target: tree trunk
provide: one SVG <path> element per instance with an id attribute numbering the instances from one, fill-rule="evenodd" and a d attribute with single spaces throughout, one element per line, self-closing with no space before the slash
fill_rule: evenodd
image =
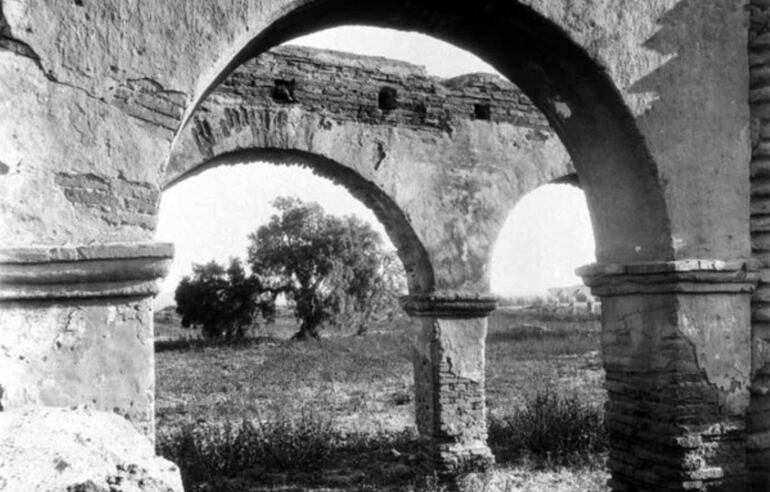
<path id="1" fill-rule="evenodd" d="M 299 330 L 296 334 L 292 336 L 291 340 L 296 341 L 305 341 L 320 338 L 318 331 L 318 325 L 311 325 L 307 323 L 303 322 L 300 326 Z"/>
<path id="2" fill-rule="evenodd" d="M 363 322 L 361 323 L 360 323 L 356 333 L 357 336 L 361 336 L 367 333 L 368 331 L 368 323 L 364 322 Z"/>
<path id="3" fill-rule="evenodd" d="M 358 328 L 356 334 L 357 336 L 361 336 L 367 333 L 369 328 L 369 321 L 372 317 L 373 311 L 371 308 L 368 308 L 361 312 L 361 316 Z"/>

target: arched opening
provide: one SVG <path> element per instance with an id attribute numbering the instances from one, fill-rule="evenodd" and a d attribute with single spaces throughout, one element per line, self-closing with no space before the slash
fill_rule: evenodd
<path id="1" fill-rule="evenodd" d="M 319 203 L 327 213 L 339 216 L 353 214 L 372 226 L 382 236 L 386 250 L 396 251 L 382 225 L 371 211 L 344 188 L 304 167 L 275 164 L 269 161 L 256 163 L 247 160 L 242 163 L 218 166 L 214 165 L 199 173 L 179 180 L 164 190 L 162 203 L 158 215 L 158 239 L 175 244 L 174 261 L 154 304 L 157 310 L 173 303 L 173 292 L 183 276 L 189 274 L 191 263 L 201 264 L 213 259 L 221 263 L 232 257 L 243 257 L 247 249 L 247 236 L 255 231 L 258 226 L 268 222 L 270 215 L 275 213 L 270 204 L 277 197 L 301 196 L 303 201 Z"/>
<path id="2" fill-rule="evenodd" d="M 204 159 L 200 163 L 186 167 L 182 165 L 179 157 L 186 154 L 180 153 L 173 159 L 167 175 L 168 187 L 190 176 L 215 166 L 247 160 L 269 160 L 273 162 L 279 161 L 285 164 L 300 164 L 313 168 L 316 172 L 329 176 L 338 181 L 340 173 L 348 172 L 350 165 L 342 166 L 327 157 L 333 152 L 329 152 L 324 158 L 308 152 L 294 149 L 279 149 L 267 144 L 265 149 L 249 148 L 245 140 L 240 140 L 235 136 L 230 136 L 230 140 L 222 139 L 210 139 L 214 144 L 206 147 L 223 153 L 208 160 Z M 476 105 L 470 104 L 465 109 L 464 117 L 470 120 L 479 120 L 483 122 L 494 120 L 491 113 L 504 109 L 499 102 L 495 108 L 485 99 Z M 553 176 L 551 169 L 541 170 L 534 175 L 518 177 L 518 187 L 525 188 Z M 292 97 L 301 105 L 308 102 L 303 97 L 309 92 L 307 87 L 303 87 L 301 80 L 296 79 Z M 382 186 L 371 186 L 359 184 L 363 178 L 360 174 L 352 173 L 353 177 L 348 188 L 352 190 L 373 189 L 375 195 Z M 376 106 L 381 106 L 382 91 L 374 84 L 368 94 Z M 410 402 L 412 398 L 411 389 L 398 397 Z M 387 154 L 385 146 L 374 148 L 376 154 Z M 213 132 L 204 128 L 200 135 L 213 136 Z M 281 145 L 289 145 L 286 140 L 278 139 L 274 140 Z M 395 194 L 391 189 L 384 187 L 389 193 L 399 196 L 398 189 Z M 371 197 L 367 197 L 365 192 L 362 201 L 371 201 Z M 307 134 L 306 130 L 302 129 L 294 133 Z M 232 116 L 235 126 L 237 126 L 237 116 Z M 433 217 L 432 220 L 440 223 L 440 217 Z M 273 89 L 270 96 L 275 100 L 275 90 Z M 286 77 L 280 80 L 288 79 L 294 81 L 293 77 Z M 424 107 L 423 112 L 427 113 L 430 108 Z M 303 140 L 314 140 L 311 136 Z M 217 124 L 212 124 L 211 128 L 216 128 Z M 279 103 L 286 102 L 284 97 Z M 403 249 L 409 249 L 408 243 Z M 422 292 L 431 292 L 428 288 Z M 505 161 L 495 164 L 503 165 Z M 377 171 L 377 163 L 373 168 Z M 519 174 L 518 170 L 511 173 Z M 224 118 L 230 118 L 227 113 Z M 462 206 L 462 202 L 455 205 Z"/>
<path id="3" fill-rule="evenodd" d="M 325 157 L 301 151 L 286 149 L 265 148 L 259 149 L 256 148 L 223 153 L 184 172 L 166 183 L 165 190 L 190 176 L 201 173 L 212 167 L 249 162 L 270 162 L 283 165 L 293 165 L 309 168 L 316 174 L 346 188 L 350 193 L 371 210 L 383 226 L 390 240 L 394 245 L 406 271 L 408 285 L 411 291 L 418 292 L 430 291 L 433 284 L 433 272 L 425 250 L 404 213 L 392 199 L 377 186 L 352 170 Z"/>
<path id="4" fill-rule="evenodd" d="M 240 342 L 194 340 L 188 343 L 156 343 L 157 396 L 155 401 L 160 452 L 180 462 L 187 488 L 205 482 L 216 483 L 229 473 L 246 485 L 282 486 L 288 483 L 300 488 L 371 480 L 377 466 L 398 461 L 377 451 L 381 448 L 409 450 L 415 438 L 411 420 L 409 319 L 400 312 L 373 320 L 365 336 L 357 336 L 347 327 L 336 326 L 325 328 L 322 339 L 307 343 L 295 343 L 287 340 L 298 328 L 290 308 L 279 305 L 274 322 L 268 325 L 260 318 L 260 327 Z M 268 221 L 267 203 L 276 196 L 297 195 L 305 201 L 318 201 L 328 214 L 341 215 L 355 214 L 368 223 L 378 222 L 376 215 L 357 199 L 371 192 L 349 175 L 331 172 L 339 165 L 308 155 L 255 150 L 216 159 L 171 183 L 164 192 L 164 207 L 160 213 L 159 234 L 177 244 L 177 264 L 190 257 L 183 243 L 192 244 L 197 262 L 207 261 L 209 251 L 220 259 L 245 253 L 246 245 L 240 238 Z M 175 334 L 169 323 L 179 323 L 178 317 L 168 315 L 166 323 L 156 321 L 156 335 Z M 370 195 L 366 203 L 380 207 L 378 216 L 387 216 L 388 202 Z M 413 480 L 411 471 L 402 469 L 391 474 L 395 481 Z M 233 461 L 219 461 L 216 452 L 232 452 Z M 188 221 L 187 227 L 169 229 L 173 221 Z M 180 276 L 172 270 L 168 284 L 178 282 Z M 189 274 L 190 263 L 184 262 L 179 273 Z M 251 476 L 244 479 L 244 469 L 256 466 Z M 247 213 L 249 207 L 263 207 L 261 213 Z M 205 236 L 217 236 L 207 246 Z M 224 243 L 223 248 L 210 249 L 216 243 Z M 229 222 L 230 228 L 217 228 Z"/>
<path id="5" fill-rule="evenodd" d="M 582 285 L 582 281 L 575 273 L 576 268 L 596 262 L 594 239 L 588 210 L 582 190 L 571 184 L 560 184 L 566 181 L 567 177 L 555 180 L 555 184 L 546 184 L 524 195 L 511 210 L 500 231 L 490 263 L 490 283 L 492 292 L 500 297 L 539 296 L 548 295 L 548 288 Z"/>
<path id="6" fill-rule="evenodd" d="M 588 200 L 597 241 L 597 258 L 604 263 L 626 263 L 673 259 L 669 220 L 655 164 L 630 112 L 612 81 L 585 52 L 557 28 L 528 8 L 505 2 L 495 2 L 482 10 L 431 2 L 417 6 L 411 2 L 390 1 L 362 4 L 340 1 L 308 2 L 294 10 L 288 10 L 242 48 L 215 80 L 201 91 L 203 96 L 240 63 L 294 36 L 337 25 L 360 24 L 417 30 L 452 42 L 476 52 L 517 85 L 542 112 L 569 152 Z M 439 395 L 454 388 L 453 373 L 432 375 L 430 369 L 432 353 L 423 350 L 423 372 L 419 374 L 423 385 L 417 392 L 421 407 L 426 398 L 434 398 L 440 407 Z M 462 418 L 470 432 L 462 436 L 472 456 L 478 450 L 482 460 L 486 459 L 480 437 L 487 434 L 480 426 L 477 414 L 483 411 L 483 403 Z M 473 323 L 463 321 L 468 315 L 448 316 L 442 307 L 426 315 L 448 318 L 445 333 L 456 333 L 459 326 L 471 327 L 469 340 L 486 331 L 486 325 L 478 315 Z M 442 416 L 432 417 L 427 404 L 420 424 L 432 427 L 434 442 L 441 446 Z M 492 111 L 480 105 L 467 114 L 478 122 L 493 120 Z M 460 370 L 478 374 L 478 354 L 474 353 Z M 392 97 L 379 97 L 380 110 L 395 111 Z M 475 379 L 468 382 L 469 394 L 478 399 L 479 382 Z M 468 308 L 454 298 L 449 300 L 454 310 Z M 468 305 L 482 313 L 483 302 Z M 422 325 L 424 337 L 432 328 L 427 322 Z M 194 105 L 188 113 L 188 122 L 194 122 Z M 377 147 L 382 160 L 387 157 L 384 147 Z M 455 349 L 450 338 L 442 348 Z M 461 237 L 468 231 L 458 228 L 454 233 Z M 467 202 L 457 201 L 456 207 L 469 207 Z M 466 251 L 459 247 L 455 256 L 463 256 Z M 428 114 L 430 109 L 422 106 L 419 113 Z M 450 260 L 440 268 L 454 268 Z M 434 339 L 422 347 L 434 347 Z M 473 338 L 473 352 L 479 346 Z"/>
<path id="7" fill-rule="evenodd" d="M 759 389 L 752 384 L 751 316 L 755 314 L 757 343 L 762 337 L 762 306 L 750 313 L 752 283 L 751 238 L 760 256 L 765 242 L 762 213 L 750 215 L 751 199 L 763 194 L 762 168 L 747 164 L 752 135 L 747 101 L 754 102 L 745 55 L 746 43 L 746 11 L 739 2 L 578 3 L 492 0 L 468 3 L 400 0 L 275 0 L 266 2 L 168 2 L 118 8 L 115 3 L 83 2 L 82 9 L 38 1 L 37 8 L 6 8 L 5 35 L 13 36 L 27 60 L 8 52 L 7 87 L 17 89 L 8 120 L 9 183 L 29 199 L 5 208 L 13 231 L 43 247 L 11 252 L 14 274 L 25 283 L 18 298 L 37 300 L 14 310 L 10 323 L 14 337 L 36 324 L 35 309 L 47 317 L 36 332 L 82 331 L 96 339 L 130 331 L 142 347 L 134 349 L 113 342 L 83 357 L 51 358 L 55 346 L 41 353 L 37 382 L 27 378 L 28 353 L 4 357 L 11 364 L 14 404 L 4 395 L 4 409 L 30 398 L 44 403 L 38 381 L 70 379 L 76 365 L 117 376 L 116 389 L 89 388 L 87 377 L 47 403 L 94 401 L 103 409 L 128 410 L 146 420 L 152 412 L 151 302 L 148 296 L 171 254 L 167 245 L 149 245 L 163 162 L 179 156 L 178 140 L 167 146 L 170 134 L 200 124 L 195 136 L 204 140 L 214 128 L 197 118 L 202 98 L 241 61 L 298 34 L 345 23 L 399 27 L 434 34 L 477 52 L 517 83 L 540 108 L 569 151 L 589 201 L 601 264 L 582 270 L 590 286 L 604 297 L 605 350 L 614 432 L 612 468 L 617 489 L 736 488 L 746 481 L 746 442 L 747 404 Z M 409 174 L 413 203 L 420 199 L 414 189 L 447 191 L 438 218 L 455 211 L 462 219 L 425 228 L 440 245 L 429 251 L 435 277 L 411 303 L 412 313 L 422 317 L 424 380 L 427 436 L 452 460 L 460 455 L 484 461 L 483 400 L 483 334 L 491 305 L 480 270 L 492 235 L 483 230 L 485 210 L 476 199 L 506 180 L 481 179 L 480 162 L 465 158 L 466 168 L 436 166 L 418 176 Z M 271 79 L 271 101 L 281 106 L 282 130 L 290 145 L 248 145 L 242 147 L 304 152 L 359 170 L 350 159 L 336 159 L 331 139 L 319 145 L 303 129 L 294 78 Z M 362 140 L 360 157 L 372 169 L 357 173 L 367 180 L 375 172 L 393 171 L 388 141 Z M 400 90 L 397 107 L 387 111 L 387 119 L 410 109 L 416 122 L 432 119 L 432 107 L 415 100 L 409 109 Z M 499 114 L 496 105 L 463 109 L 475 124 L 492 128 Z M 243 112 L 225 112 L 225 130 L 240 123 Z M 435 118 L 436 133 L 451 134 L 458 128 Z M 198 78 L 221 49 L 223 64 Z M 67 310 L 60 310 L 60 299 L 88 299 Z M 121 356 L 129 352 L 136 367 L 121 368 Z M 149 267 L 138 279 L 132 267 L 138 263 Z M 121 402 L 115 407 L 104 401 L 102 391 Z M 463 393 L 459 406 L 451 394 L 459 387 Z M 386 192 L 403 211 L 405 201 Z M 178 129 L 180 112 L 187 111 L 187 120 Z M 319 128 L 336 124 L 318 118 Z M 188 100 L 196 79 L 200 90 Z M 224 154 L 211 146 L 211 157 Z"/>
<path id="8" fill-rule="evenodd" d="M 596 460 L 607 448 L 603 406 L 607 400 L 601 354 L 599 309 L 598 301 L 575 273 L 577 267 L 594 262 L 594 242 L 589 215 L 582 190 L 573 184 L 560 184 L 574 180 L 566 176 L 539 187 L 524 195 L 513 207 L 501 229 L 490 262 L 491 291 L 499 297 L 498 308 L 490 315 L 486 347 L 486 378 L 489 414 L 489 443 L 495 454 L 515 463 L 526 458 L 538 462 L 550 460 L 554 463 L 570 462 L 571 467 L 579 467 L 582 459 Z M 604 474 L 596 470 L 596 479 L 600 482 Z"/>
<path id="9" fill-rule="evenodd" d="M 629 262 L 673 258 L 667 211 L 657 179 L 657 170 L 631 115 L 614 84 L 592 59 L 561 30 L 533 10 L 515 2 L 492 1 L 482 10 L 470 5 L 433 1 L 419 4 L 398 0 L 359 3 L 346 0 L 301 2 L 283 11 L 263 30 L 246 43 L 238 47 L 238 51 L 212 79 L 200 81 L 198 96 L 186 114 L 186 124 L 200 102 L 224 77 L 245 60 L 294 37 L 333 26 L 357 24 L 418 31 L 448 41 L 479 55 L 521 88 L 545 115 L 571 155 L 587 196 L 597 240 L 597 259 L 606 262 Z"/>

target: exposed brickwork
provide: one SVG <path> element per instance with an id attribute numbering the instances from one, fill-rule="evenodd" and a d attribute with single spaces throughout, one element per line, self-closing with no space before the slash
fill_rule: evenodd
<path id="1" fill-rule="evenodd" d="M 161 193 L 155 185 L 148 183 L 130 181 L 123 177 L 115 178 L 107 178 L 90 173 L 82 174 L 59 173 L 54 180 L 61 187 L 66 198 L 75 205 L 89 208 L 99 213 L 104 220 L 113 225 L 130 225 L 150 229 L 155 227 L 157 220 L 156 213 Z"/>
<path id="2" fill-rule="evenodd" d="M 485 470 L 495 461 L 486 443 L 487 435 L 484 381 L 483 375 L 484 361 L 484 339 L 486 332 L 486 318 L 458 320 L 444 315 L 440 318 L 423 317 L 421 330 L 414 356 L 416 422 L 421 435 L 426 439 L 426 446 L 434 470 L 444 474 L 454 475 Z"/>
<path id="3" fill-rule="evenodd" d="M 741 490 L 732 488 L 744 483 L 744 462 L 743 419 L 723 416 L 719 411 L 719 396 L 704 377 L 693 360 L 692 347 L 682 339 L 671 335 L 656 348 L 663 357 L 669 356 L 678 370 L 669 367 L 643 372 L 630 369 L 629 354 L 624 354 L 623 344 L 610 342 L 603 344 L 606 360 L 615 361 L 605 363 L 609 401 L 606 406 L 606 417 L 612 444 L 608 464 L 613 476 L 613 490 Z M 605 338 L 628 338 L 642 334 L 610 333 Z"/>
<path id="4" fill-rule="evenodd" d="M 129 80 L 115 89 L 112 102 L 117 107 L 136 118 L 173 132 L 177 131 L 186 103 L 186 96 L 180 92 L 166 90 L 158 83 L 150 79 Z"/>
<path id="5" fill-rule="evenodd" d="M 232 53 L 258 52 L 273 40 L 349 23 L 416 30 L 465 46 L 510 74 L 537 101 L 571 152 L 591 209 L 599 262 L 628 264 L 702 258 L 723 260 L 750 256 L 747 110 L 746 3 L 752 6 L 751 76 L 754 149 L 752 219 L 754 254 L 766 272 L 754 305 L 755 391 L 749 440 L 756 490 L 770 489 L 765 478 L 770 436 L 765 365 L 770 325 L 768 179 L 766 61 L 769 57 L 768 0 L 722 1 L 493 0 L 465 2 L 393 0 L 280 0 L 49 1 L 13 0 L 0 17 L 1 160 L 9 170 L 2 180 L 0 225 L 5 246 L 82 244 L 150 240 L 150 228 L 115 227 L 103 219 L 121 220 L 132 192 L 114 195 L 120 171 L 136 183 L 161 180 L 174 158 L 200 157 L 195 140 L 184 130 L 168 145 L 178 108 L 162 93 L 171 89 L 186 93 L 196 105 L 225 74 Z M 482 88 L 467 93 L 393 63 L 380 74 L 358 67 L 369 79 L 351 92 L 335 83 L 353 70 L 315 71 L 327 78 L 305 85 L 301 55 L 280 74 L 252 85 L 261 106 L 252 119 L 249 105 L 233 100 L 229 112 L 200 113 L 200 127 L 228 152 L 267 147 L 324 156 L 370 180 L 371 188 L 397 192 L 404 215 L 423 236 L 438 238 L 428 250 L 433 282 L 422 283 L 423 289 L 484 291 L 483 258 L 500 207 L 542 181 L 532 179 L 517 187 L 516 178 L 536 175 L 552 179 L 560 175 L 544 172 L 551 154 L 529 167 L 499 167 L 506 177 L 491 172 L 495 159 L 462 151 L 489 140 L 496 156 L 519 154 L 521 164 L 537 153 L 518 152 L 527 136 L 536 139 L 546 131 L 493 123 L 510 118 Z M 618 489 L 655 490 L 694 488 L 741 490 L 740 422 L 748 399 L 750 315 L 748 293 L 700 291 L 657 294 L 648 291 L 624 294 L 629 303 L 604 320 L 605 331 L 619 330 L 617 344 L 605 353 L 617 394 L 638 391 L 635 400 L 618 398 L 610 413 L 619 436 L 613 462 L 627 456 L 628 467 L 615 466 Z M 46 406 L 89 402 L 95 373 L 115 375 L 96 390 L 106 409 L 134 402 L 133 408 L 151 409 L 151 399 L 134 391 L 151 392 L 152 348 L 136 338 L 152 332 L 149 300 L 136 309 L 122 296 L 65 305 L 42 298 L 0 310 L 3 344 L 13 350 L 0 356 L 4 404 L 16 397 Z M 422 340 L 422 349 L 435 342 L 454 350 L 442 337 L 461 340 L 451 371 L 458 379 L 483 381 L 483 337 L 463 338 L 482 329 L 434 315 L 436 341 Z M 242 125 L 253 128 L 279 111 L 288 123 L 263 141 L 251 141 L 244 130 L 228 143 L 216 137 Z M 490 206 L 470 214 L 450 208 L 467 177 L 482 180 L 467 192 L 471 209 L 486 190 Z M 76 326 L 83 335 L 80 352 L 55 351 L 50 340 Z M 417 148 L 430 166 L 414 166 L 407 150 Z M 479 446 L 458 438 L 455 457 Z M 324 110 L 316 113 L 294 109 L 317 102 Z M 439 370 L 431 395 L 444 392 Z M 139 312 L 141 320 L 120 319 L 126 311 Z M 397 131 L 396 120 L 420 131 Z M 369 124 L 345 125 L 346 117 Z M 36 359 L 35 372 L 24 366 Z M 78 178 L 92 172 L 98 180 Z"/>
<path id="6" fill-rule="evenodd" d="M 350 121 L 367 124 L 418 128 L 442 132 L 452 132 L 454 123 L 461 119 L 483 119 L 495 122 L 505 122 L 535 130 L 528 137 L 545 141 L 552 133 L 544 116 L 516 86 L 501 77 L 488 74 L 469 74 L 450 79 L 443 79 L 427 75 L 423 68 L 403 62 L 292 46 L 281 46 L 261 55 L 242 65 L 219 86 L 194 120 L 196 140 L 203 155 L 213 155 L 212 147 L 220 137 L 226 138 L 245 127 L 271 125 L 271 108 L 295 104 L 310 112 L 324 112 L 331 121 L 339 122 Z M 206 113 L 207 105 L 232 105 L 225 113 L 225 118 L 210 120 Z M 381 109 L 383 89 L 395 95 L 389 101 L 396 109 Z"/>
<path id="7" fill-rule="evenodd" d="M 580 268 L 579 272 L 595 295 L 602 295 L 602 348 L 608 395 L 606 419 L 610 437 L 609 467 L 613 491 L 695 490 L 745 491 L 748 483 L 745 440 L 746 434 L 745 413 L 749 403 L 750 366 L 749 333 L 735 328 L 749 325 L 750 313 L 746 302 L 756 280 L 754 275 L 745 270 L 745 262 L 684 261 Z"/>
<path id="8" fill-rule="evenodd" d="M 770 0 L 752 0 L 749 8 L 751 24 L 749 35 L 750 95 L 752 138 L 751 183 L 751 224 L 752 254 L 760 270 L 760 282 L 752 299 L 753 391 L 751 405 L 747 414 L 748 440 L 747 451 L 753 490 L 768 490 L 770 486 L 770 469 L 767 465 L 770 461 L 770 375 L 770 358 L 765 347 L 770 341 Z"/>

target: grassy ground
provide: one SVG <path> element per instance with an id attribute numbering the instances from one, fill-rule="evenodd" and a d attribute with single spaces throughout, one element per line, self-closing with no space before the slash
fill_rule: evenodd
<path id="1" fill-rule="evenodd" d="M 277 324 L 258 334 L 263 338 L 237 345 L 207 346 L 157 352 L 157 422 L 159 447 L 168 454 L 180 453 L 171 449 L 169 443 L 179 444 L 183 428 L 193 448 L 194 433 L 206 428 L 220 429 L 207 435 L 209 450 L 217 447 L 210 440 L 246 443 L 244 450 L 263 449 L 251 462 L 285 461 L 306 452 L 309 459 L 292 467 L 252 467 L 246 475 L 235 457 L 205 456 L 196 448 L 200 460 L 186 468 L 204 470 L 200 476 L 186 478 L 200 490 L 358 490 L 439 490 L 431 476 L 417 473 L 420 452 L 413 423 L 411 348 L 411 323 L 407 320 L 376 328 L 363 338 L 337 332 L 316 342 L 298 343 L 286 341 L 296 327 L 291 318 L 281 317 Z M 498 441 L 511 442 L 507 433 L 522 425 L 511 420 L 547 389 L 551 395 L 575 395 L 575 400 L 595 408 L 605 401 L 598 349 L 598 322 L 501 310 L 491 316 L 487 345 L 487 401 Z M 564 469 L 516 452 L 499 456 L 497 474 L 510 490 L 604 490 L 605 474 L 598 458 L 586 461 L 600 466 Z M 157 335 L 180 336 L 172 316 L 156 324 Z M 203 464 L 217 461 L 219 468 L 206 470 Z M 221 476 L 215 487 L 205 475 Z M 282 445 L 265 448 L 267 438 Z M 247 419 L 247 429 L 241 428 L 241 420 Z"/>

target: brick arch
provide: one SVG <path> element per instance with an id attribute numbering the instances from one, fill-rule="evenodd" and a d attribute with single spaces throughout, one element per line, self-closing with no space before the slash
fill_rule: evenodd
<path id="1" fill-rule="evenodd" d="M 351 169 L 323 156 L 303 151 L 271 148 L 251 148 L 224 152 L 193 167 L 184 174 L 179 175 L 165 184 L 164 190 L 169 188 L 189 177 L 198 174 L 213 167 L 250 162 L 265 162 L 278 165 L 291 165 L 309 168 L 316 174 L 346 188 L 352 195 L 373 211 L 375 215 L 384 227 L 402 262 L 406 273 L 409 290 L 413 293 L 430 292 L 434 287 L 434 273 L 427 251 L 415 232 L 406 215 L 393 200 L 376 184 L 366 179 Z"/>
<path id="2" fill-rule="evenodd" d="M 183 124 L 189 123 L 197 106 L 213 88 L 237 66 L 249 58 L 294 37 L 325 28 L 348 24 L 360 24 L 414 30 L 443 39 L 476 53 L 494 66 L 523 90 L 544 114 L 571 156 L 587 195 L 597 242 L 597 259 L 604 262 L 632 262 L 675 259 L 670 221 L 656 165 L 629 109 L 611 78 L 597 62 L 593 59 L 560 28 L 532 9 L 517 2 L 492 1 L 480 10 L 475 5 L 433 0 L 417 3 L 404 0 L 384 0 L 369 2 L 355 2 L 348 0 L 296 1 L 284 7 L 269 26 L 243 44 L 238 51 L 212 79 L 200 81 L 198 95 L 188 109 Z"/>
<path id="3" fill-rule="evenodd" d="M 434 272 L 431 282 L 418 282 L 422 289 L 486 291 L 488 260 L 495 231 L 518 196 L 543 183 L 574 170 L 567 155 L 543 116 L 517 87 L 497 75 L 471 74 L 448 79 L 430 78 L 423 68 L 403 62 L 325 50 L 285 46 L 268 51 L 238 68 L 207 99 L 179 137 L 162 181 L 169 184 L 229 154 L 271 153 L 291 162 L 291 156 L 314 156 L 337 164 L 338 169 L 356 174 L 349 188 L 380 193 L 408 218 L 408 224 L 425 249 Z M 391 109 L 381 109 L 380 95 L 384 86 L 396 98 Z M 480 117 L 475 106 L 486 103 L 488 112 Z"/>

